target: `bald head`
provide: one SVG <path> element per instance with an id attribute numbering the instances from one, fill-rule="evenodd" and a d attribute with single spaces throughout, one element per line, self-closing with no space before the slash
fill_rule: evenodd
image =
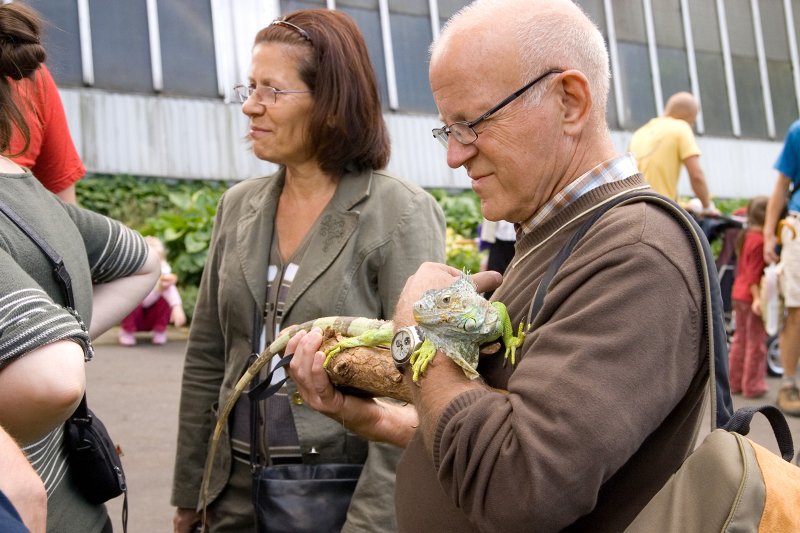
<path id="1" fill-rule="evenodd" d="M 664 115 L 677 119 L 683 120 L 690 124 L 694 124 L 698 111 L 698 105 L 696 100 L 693 95 L 687 92 L 680 92 L 672 95 L 668 100 L 664 111 Z"/>
<path id="2" fill-rule="evenodd" d="M 431 47 L 432 69 L 440 55 L 447 53 L 450 61 L 454 50 L 468 56 L 473 63 L 484 57 L 486 61 L 496 61 L 498 57 L 491 52 L 513 54 L 515 72 L 509 74 L 515 78 L 517 85 L 525 83 L 551 68 L 566 70 L 573 69 L 581 71 L 589 81 L 595 112 L 605 125 L 605 109 L 609 86 L 609 60 L 602 36 L 594 24 L 572 0 L 477 0 L 458 11 L 443 27 L 440 37 Z M 527 101 L 536 102 L 547 87 L 543 83 L 526 94 Z"/>

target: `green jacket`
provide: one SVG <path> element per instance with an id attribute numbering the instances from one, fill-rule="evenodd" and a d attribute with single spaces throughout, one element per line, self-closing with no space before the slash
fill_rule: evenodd
<path id="1" fill-rule="evenodd" d="M 267 266 L 277 202 L 285 180 L 283 168 L 274 175 L 246 180 L 226 191 L 219 204 L 210 249 L 197 300 L 187 348 L 182 387 L 177 451 L 172 500 L 178 507 L 195 507 L 198 503 L 203 467 L 217 407 L 224 404 L 246 367 L 251 348 L 254 305 L 265 305 Z M 286 326 L 325 316 L 337 315 L 390 318 L 405 281 L 424 261 L 444 261 L 444 215 L 435 200 L 418 186 L 380 171 L 369 171 L 359 174 L 347 174 L 342 178 L 334 196 L 322 215 L 286 299 L 282 324 Z M 304 455 L 313 446 L 319 453 L 312 462 L 352 462 L 352 450 L 365 449 L 352 434 L 348 436 L 342 426 L 300 404 L 292 407 Z M 367 482 L 369 470 L 366 466 L 351 505 L 351 519 L 363 495 L 365 501 L 363 508 L 375 507 L 375 490 L 382 490 L 393 523 L 394 476 L 379 475 L 385 482 L 380 488 Z M 231 465 L 231 450 L 227 433 L 223 434 L 211 479 L 209 498 L 212 502 L 226 485 Z"/>

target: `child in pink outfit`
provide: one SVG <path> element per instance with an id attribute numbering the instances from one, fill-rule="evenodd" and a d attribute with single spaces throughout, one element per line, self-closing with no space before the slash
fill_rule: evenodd
<path id="1" fill-rule="evenodd" d="M 732 291 L 733 306 L 735 321 L 735 331 L 729 354 L 729 380 L 731 393 L 736 394 L 740 393 L 749 398 L 756 398 L 764 395 L 767 391 L 766 378 L 766 342 L 767 336 L 762 319 L 762 306 L 759 287 L 765 266 L 763 255 L 764 240 L 762 232 L 768 198 L 760 196 L 754 198 L 748 203 L 747 214 L 747 227 L 743 230 L 737 243 L 737 269 Z"/>
<path id="2" fill-rule="evenodd" d="M 152 344 L 161 345 L 167 342 L 166 326 L 171 322 L 177 327 L 183 326 L 186 321 L 181 298 L 176 286 L 177 279 L 166 260 L 166 252 L 162 242 L 155 237 L 145 237 L 150 246 L 158 252 L 161 258 L 161 276 L 157 284 L 141 303 L 122 321 L 119 336 L 119 344 L 126 346 L 132 346 L 136 344 L 135 332 L 152 331 Z"/>

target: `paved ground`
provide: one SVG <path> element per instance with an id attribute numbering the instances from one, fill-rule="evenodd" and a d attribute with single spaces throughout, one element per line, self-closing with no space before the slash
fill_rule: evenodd
<path id="1" fill-rule="evenodd" d="M 115 441 L 121 446 L 124 454 L 122 458 L 129 487 L 128 503 L 129 507 L 128 529 L 129 533 L 156 533 L 172 531 L 171 521 L 173 510 L 169 503 L 176 443 L 179 394 L 185 344 L 185 331 L 169 331 L 170 342 L 162 346 L 153 346 L 147 336 L 140 336 L 136 347 L 122 347 L 116 344 L 116 333 L 111 331 L 97 340 L 95 359 L 87 365 L 88 384 L 87 395 L 89 405 L 104 423 Z M 109 512 L 114 523 L 115 531 L 122 532 L 121 519 L 122 497 L 108 503 Z"/>
<path id="2" fill-rule="evenodd" d="M 170 331 L 170 342 L 163 346 L 152 346 L 146 336 L 140 337 L 138 345 L 129 349 L 116 345 L 116 333 L 112 331 L 97 340 L 95 360 L 88 365 L 88 398 L 90 406 L 104 422 L 115 440 L 122 447 L 124 454 L 123 461 L 129 485 L 129 533 L 151 533 L 170 532 L 173 509 L 169 503 L 177 429 L 177 416 L 180 381 L 185 343 L 185 331 Z M 766 420 L 760 417 L 752 425 L 750 437 L 770 449 L 778 451 Z M 743 400 L 740 395 L 734 398 L 735 406 L 773 402 L 779 378 L 768 378 L 770 393 L 759 401 Z M 108 503 L 109 509 L 116 531 L 120 531 L 121 497 Z M 800 444 L 800 418 L 791 418 L 789 421 L 796 444 Z M 707 434 L 709 423 L 705 422 L 700 438 Z"/>

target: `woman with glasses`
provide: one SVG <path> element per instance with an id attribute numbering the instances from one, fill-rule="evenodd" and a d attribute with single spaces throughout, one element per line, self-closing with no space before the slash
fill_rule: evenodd
<path id="1" fill-rule="evenodd" d="M 246 368 L 255 343 L 258 352 L 286 326 L 332 315 L 390 318 L 404 283 L 422 262 L 444 260 L 444 217 L 435 200 L 418 186 L 383 171 L 389 160 L 389 140 L 382 114 L 375 74 L 362 36 L 352 19 L 340 12 L 320 9 L 296 11 L 262 29 L 255 38 L 249 81 L 234 88 L 249 119 L 249 140 L 255 157 L 280 165 L 274 175 L 246 180 L 229 189 L 220 201 L 210 250 L 189 335 L 184 371 L 172 503 L 178 507 L 174 520 L 175 531 L 186 532 L 199 522 L 198 506 L 202 474 L 217 407 L 224 404 Z M 393 531 L 394 527 L 394 466 L 401 451 L 387 444 L 368 444 L 328 418 L 306 407 L 291 381 L 284 390 L 258 405 L 257 442 L 259 463 L 365 463 L 342 531 Z M 233 412 L 210 479 L 208 526 L 211 531 L 254 531 L 250 460 L 250 403 L 244 394 Z"/>

